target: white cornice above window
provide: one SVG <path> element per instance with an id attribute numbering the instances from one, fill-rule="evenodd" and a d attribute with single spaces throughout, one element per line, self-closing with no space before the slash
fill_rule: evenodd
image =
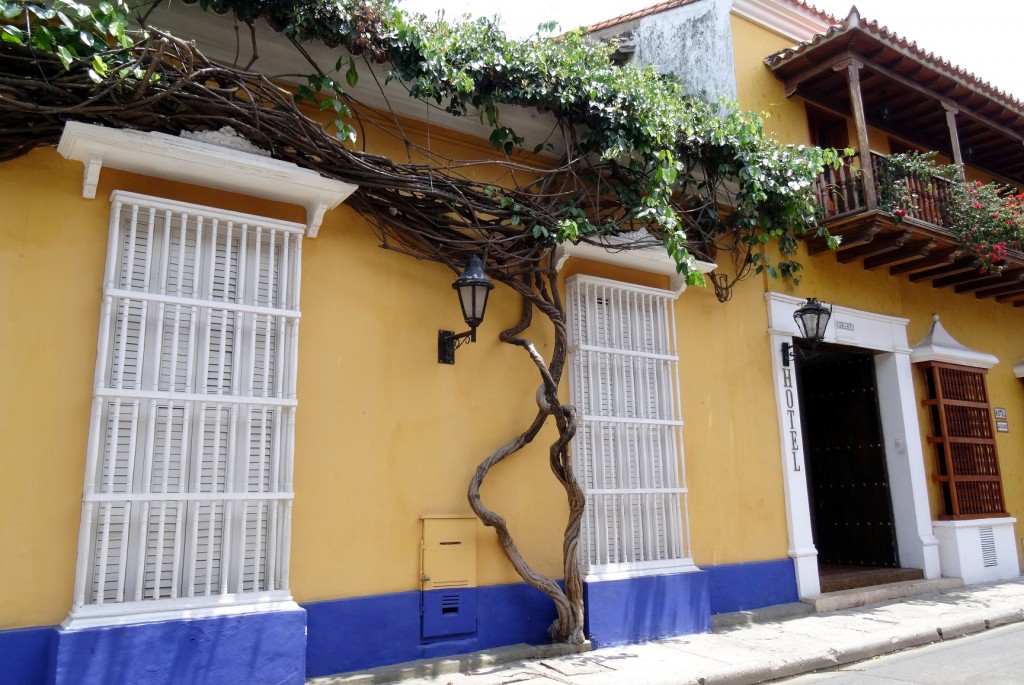
<path id="1" fill-rule="evenodd" d="M 1013 372 L 1016 378 L 1024 379 L 1024 360 L 1020 361 L 1013 368 Z"/>
<path id="2" fill-rule="evenodd" d="M 307 212 L 306 231 L 308 236 L 315 237 L 327 211 L 336 207 L 356 190 L 356 186 L 328 178 L 294 164 L 222 146 L 160 133 L 102 127 L 78 122 L 67 122 L 57 150 L 66 159 L 81 161 L 84 165 L 83 197 L 94 199 L 101 169 L 105 166 L 133 173 L 227 191 L 302 206 Z"/>
<path id="3" fill-rule="evenodd" d="M 732 10 L 736 14 L 764 27 L 784 37 L 797 42 L 807 41 L 815 35 L 826 32 L 831 25 L 807 11 L 803 11 L 789 3 L 776 0 L 734 0 Z"/>
<path id="4" fill-rule="evenodd" d="M 993 355 L 970 349 L 961 344 L 948 333 L 941 324 L 938 315 L 934 315 L 932 327 L 926 336 L 916 345 L 912 348 L 911 359 L 912 363 L 935 361 L 978 368 L 990 369 L 998 363 L 998 358 Z"/>
<path id="5" fill-rule="evenodd" d="M 608 247 L 582 243 L 576 244 L 564 243 L 555 247 L 556 270 L 560 270 L 570 256 L 651 273 L 666 275 L 670 280 L 670 288 L 678 295 L 686 289 L 686 280 L 684 275 L 678 273 L 675 260 L 662 247 L 655 245 L 648 247 L 633 249 L 616 248 L 614 244 Z M 709 273 L 718 266 L 713 263 L 698 261 L 701 273 Z"/>

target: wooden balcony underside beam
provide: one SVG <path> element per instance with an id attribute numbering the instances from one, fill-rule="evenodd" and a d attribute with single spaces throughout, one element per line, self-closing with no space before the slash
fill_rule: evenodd
<path id="1" fill-rule="evenodd" d="M 937 288 L 941 288 L 982 281 L 986 281 L 992 277 L 987 274 L 980 273 L 973 262 L 969 268 L 958 273 L 953 273 L 932 279 L 932 287 Z M 982 284 L 991 285 L 991 282 Z"/>
<path id="2" fill-rule="evenodd" d="M 884 224 L 876 220 L 871 220 L 870 223 L 852 225 L 848 229 L 834 232 L 833 235 L 841 237 L 841 249 L 850 246 L 854 246 L 871 242 L 878 233 L 884 228 Z M 813 255 L 822 253 L 828 250 L 827 241 L 821 238 L 815 238 L 808 242 L 808 254 Z"/>
<path id="3" fill-rule="evenodd" d="M 954 261 L 957 251 L 955 247 L 946 247 L 946 248 L 928 255 L 929 256 L 916 260 L 891 266 L 889 270 L 893 276 L 921 271 L 940 265 L 950 264 Z"/>
<path id="4" fill-rule="evenodd" d="M 956 284 L 953 290 L 959 294 L 975 291 L 986 288 L 990 288 L 1002 284 L 1019 283 L 1021 279 L 1020 274 L 1012 275 L 1000 275 L 979 275 L 979 277 L 973 280 Z"/>
<path id="5" fill-rule="evenodd" d="M 1024 298 L 1024 290 L 1008 293 L 1007 293 L 996 296 L 996 302 L 1000 303 L 1013 302 L 1015 303 Z"/>
<path id="6" fill-rule="evenodd" d="M 1020 272 L 1016 277 L 997 286 L 982 289 L 975 292 L 975 296 L 979 299 L 1017 293 L 1024 291 L 1024 272 Z"/>
<path id="7" fill-rule="evenodd" d="M 879 235 L 869 242 L 843 249 L 842 244 L 836 258 L 841 263 L 847 263 L 900 248 L 913 236 L 913 231 L 906 230 Z"/>
<path id="8" fill-rule="evenodd" d="M 863 265 L 866 270 L 871 270 L 908 261 L 925 257 L 938 245 L 934 238 L 924 240 L 916 240 L 896 249 L 866 258 Z"/>
<path id="9" fill-rule="evenodd" d="M 971 271 L 976 269 L 974 257 L 961 257 L 948 264 L 917 272 L 910 275 L 911 282 L 918 282 Z"/>

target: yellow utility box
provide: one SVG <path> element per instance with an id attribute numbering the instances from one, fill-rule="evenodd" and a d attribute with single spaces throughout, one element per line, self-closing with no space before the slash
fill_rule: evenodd
<path id="1" fill-rule="evenodd" d="M 455 515 L 421 516 L 422 526 L 420 580 L 424 591 L 449 588 L 466 588 L 477 587 L 477 566 L 476 536 L 479 521 L 475 516 Z"/>

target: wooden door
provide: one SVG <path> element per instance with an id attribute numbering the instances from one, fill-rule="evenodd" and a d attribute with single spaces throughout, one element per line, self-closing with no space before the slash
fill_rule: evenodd
<path id="1" fill-rule="evenodd" d="M 872 356 L 826 350 L 820 357 L 800 364 L 800 375 L 806 458 L 815 542 L 821 563 L 889 567 L 899 567 L 874 373 Z"/>

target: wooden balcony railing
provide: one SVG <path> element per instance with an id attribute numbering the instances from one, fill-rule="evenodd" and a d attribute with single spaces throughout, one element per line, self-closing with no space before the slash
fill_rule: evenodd
<path id="1" fill-rule="evenodd" d="M 864 196 L 862 179 L 859 170 L 848 163 L 837 169 L 829 168 L 815 181 L 815 190 L 818 203 L 822 210 L 824 222 L 876 208 L 868 207 Z M 944 209 L 952 198 L 953 186 L 950 181 L 937 177 L 925 178 L 912 175 L 900 181 L 906 182 L 913 195 L 912 205 L 907 209 L 907 216 L 944 228 L 951 228 L 945 216 Z M 885 198 L 890 195 L 888 184 L 899 181 L 892 179 L 886 171 L 881 154 L 869 153 L 875 179 L 876 197 Z M 884 199 L 880 201 L 884 211 Z"/>

